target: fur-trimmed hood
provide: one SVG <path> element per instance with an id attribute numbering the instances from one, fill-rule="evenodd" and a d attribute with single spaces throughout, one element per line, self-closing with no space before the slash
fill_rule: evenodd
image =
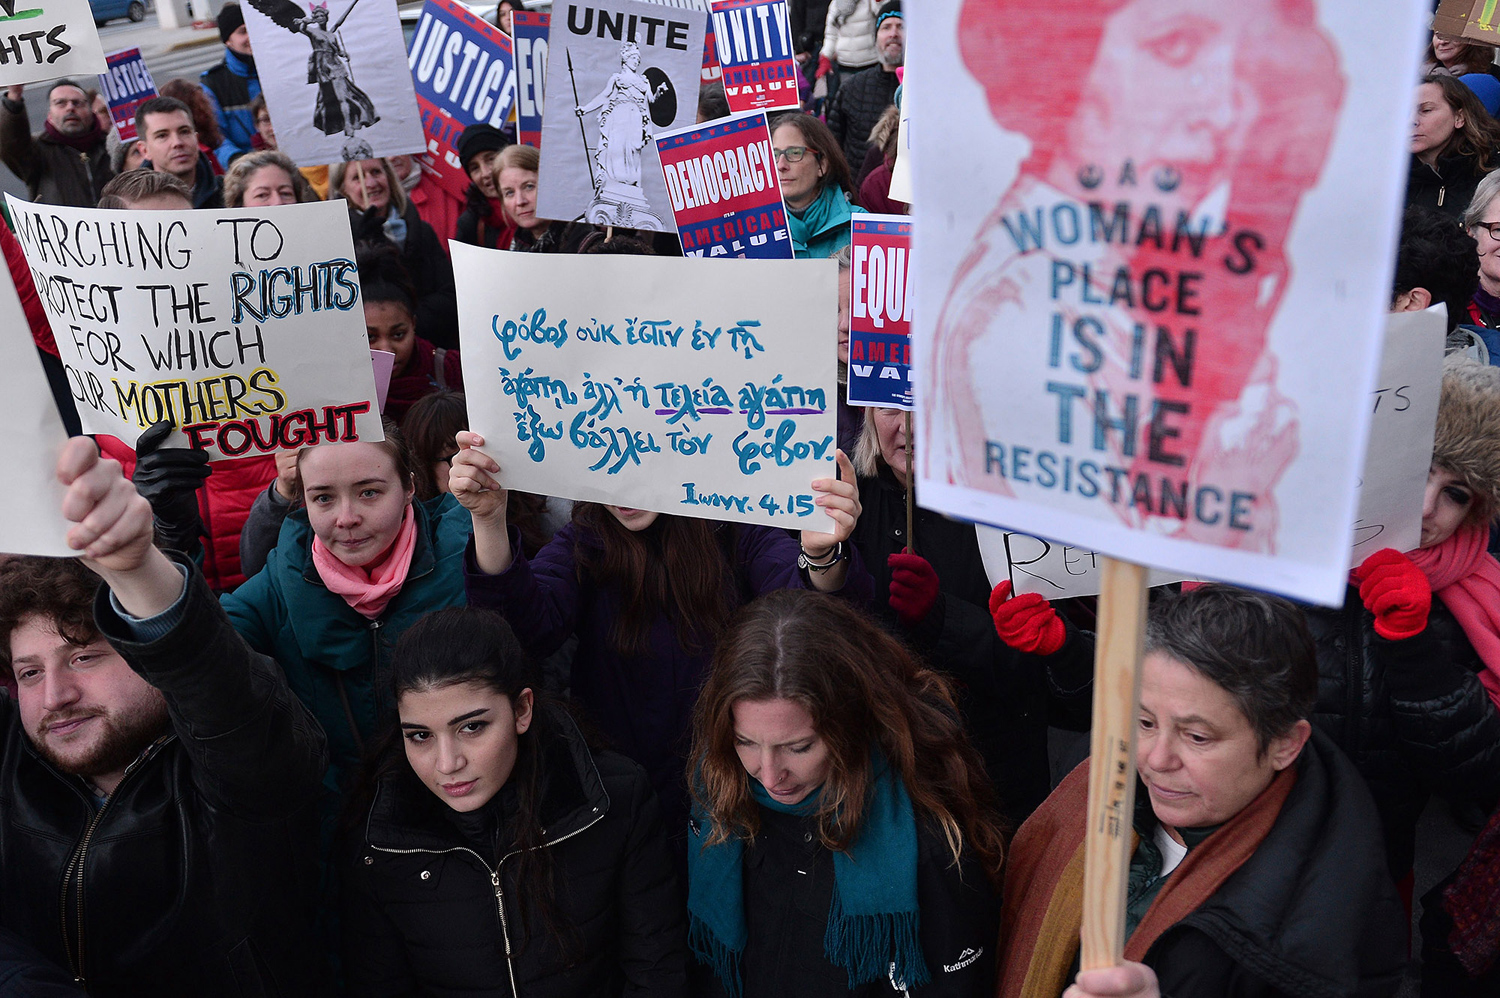
<path id="1" fill-rule="evenodd" d="M 1458 476 L 1476 492 L 1477 501 L 1471 515 L 1474 519 L 1487 522 L 1500 512 L 1500 369 L 1460 355 L 1452 355 L 1445 360 L 1441 397 L 1437 419 L 1432 463 Z"/>

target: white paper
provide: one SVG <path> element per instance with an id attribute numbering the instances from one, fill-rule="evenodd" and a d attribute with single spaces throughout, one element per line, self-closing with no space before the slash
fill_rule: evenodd
<path id="1" fill-rule="evenodd" d="M 0 87 L 78 76 L 90 77 L 106 71 L 106 61 L 91 7 L 86 0 L 8 0 L 0 5 Z"/>
<path id="2" fill-rule="evenodd" d="M 451 242 L 458 289 L 463 368 L 470 423 L 501 467 L 501 484 L 533 493 L 716 519 L 812 530 L 831 530 L 827 516 L 813 504 L 812 480 L 835 475 L 836 359 L 826 318 L 837 308 L 837 270 L 835 261 L 737 260 L 732 266 L 716 261 L 641 256 L 520 254 L 479 248 Z"/>
<path id="3" fill-rule="evenodd" d="M 888 195 L 890 199 L 910 205 L 912 197 L 911 156 L 911 98 L 910 73 L 903 73 L 901 108 L 898 123 L 896 154 L 892 169 Z"/>
<path id="4" fill-rule="evenodd" d="M 290 0 L 247 0 L 242 7 L 254 50 L 258 72 L 281 150 L 300 164 L 330 163 L 423 152 L 426 146 L 395 0 L 330 0 L 305 8 Z"/>
<path id="5" fill-rule="evenodd" d="M 1094 551 L 1069 546 L 1023 534 L 976 524 L 976 533 L 984 566 L 992 586 L 1008 580 L 1012 583 L 1014 594 L 1037 593 L 1050 600 L 1097 595 L 1102 591 L 1102 556 Z M 1181 574 L 1153 570 L 1148 573 L 1148 586 L 1155 587 L 1185 580 Z"/>
<path id="6" fill-rule="evenodd" d="M 910 23 L 909 70 L 945 99 L 922 114 L 922 141 L 912 144 L 918 280 L 915 343 L 918 475 L 925 505 L 951 514 L 1051 538 L 1134 562 L 1336 605 L 1342 601 L 1356 498 L 1409 156 L 1409 117 L 1423 17 L 1422 0 L 1393 0 L 1372 20 L 1363 0 L 1197 4 L 1128 0 L 1099 13 L 1043 0 L 961 5 L 950 0 Z M 1001 56 L 1045 45 L 1050 71 Z M 1044 38 L 1021 34 L 1025 23 L 1045 26 Z"/>
<path id="7" fill-rule="evenodd" d="M 146 427 L 167 418 L 182 432 L 173 434 L 174 445 L 202 446 L 214 459 L 255 455 L 322 442 L 383 439 L 347 213 L 341 201 L 260 208 L 176 211 L 104 210 L 33 204 L 8 196 L 12 220 L 59 347 L 85 432 L 113 434 L 131 445 Z"/>

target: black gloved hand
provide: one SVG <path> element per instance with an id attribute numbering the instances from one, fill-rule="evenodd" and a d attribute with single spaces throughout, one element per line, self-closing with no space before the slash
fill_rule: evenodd
<path id="1" fill-rule="evenodd" d="M 136 445 L 137 461 L 132 479 L 137 490 L 151 505 L 154 517 L 157 545 L 162 548 L 180 551 L 196 559 L 200 551 L 203 529 L 196 491 L 213 470 L 208 465 L 208 455 L 204 450 L 160 447 L 174 428 L 170 420 L 163 420 L 154 424 L 141 434 Z"/>
<path id="2" fill-rule="evenodd" d="M 384 226 L 388 216 L 388 210 L 375 207 L 351 212 L 351 226 L 354 243 L 374 243 L 378 245 L 387 243 Z"/>

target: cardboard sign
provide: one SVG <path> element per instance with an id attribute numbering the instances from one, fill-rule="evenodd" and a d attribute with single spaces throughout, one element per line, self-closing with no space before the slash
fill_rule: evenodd
<path id="1" fill-rule="evenodd" d="M 986 573 L 992 586 L 1010 580 L 1015 594 L 1036 592 L 1050 600 L 1099 595 L 1102 587 L 1102 556 L 1094 551 L 1076 548 L 1020 533 L 976 525 L 976 534 Z M 1153 587 L 1183 581 L 1186 577 L 1179 574 L 1152 570 L 1148 575 L 1148 585 Z"/>
<path id="2" fill-rule="evenodd" d="M 658 133 L 695 123 L 702 35 L 706 16 L 702 12 L 628 0 L 571 0 L 555 6 L 549 43 L 537 214 L 546 219 L 574 220 L 656 231 L 672 230 L 671 205 L 651 138 Z"/>
<path id="3" fill-rule="evenodd" d="M 1495 0 L 1443 0 L 1433 17 L 1432 31 L 1464 38 L 1491 45 L 1500 45 L 1500 3 Z"/>
<path id="4" fill-rule="evenodd" d="M 551 14 L 545 12 L 515 11 L 512 15 L 514 58 L 517 76 L 517 126 L 519 143 L 540 147 Z"/>
<path id="5" fill-rule="evenodd" d="M 511 39 L 495 26 L 481 19 L 455 0 L 425 0 L 408 56 L 427 146 L 421 165 L 458 199 L 465 199 L 471 182 L 456 152 L 461 134 L 470 125 L 483 122 L 497 129 L 504 128 L 515 100 L 517 79 L 513 67 Z"/>
<path id="6" fill-rule="evenodd" d="M 383 439 L 346 208 L 340 201 L 251 209 L 168 211 L 101 210 L 34 204 L 9 196 L 10 214 L 59 347 L 85 432 L 113 434 L 132 446 L 143 429 L 164 418 L 175 423 L 177 444 L 205 448 L 213 459 L 255 455 L 324 442 Z"/>
<path id="7" fill-rule="evenodd" d="M 500 464 L 502 485 L 546 495 L 716 519 L 827 531 L 830 521 L 813 502 L 812 479 L 832 476 L 836 464 L 835 361 L 833 350 L 807 350 L 806 343 L 828 340 L 828 318 L 836 308 L 837 267 L 834 261 L 749 260 L 721 266 L 681 258 L 507 253 L 454 243 L 452 247 L 459 297 L 462 356 L 471 428 L 486 438 L 485 450 Z"/>
<path id="8" fill-rule="evenodd" d="M 912 410 L 911 369 L 912 270 L 910 266 L 911 220 L 905 216 L 858 214 L 852 219 L 852 261 L 850 281 L 850 329 L 847 397 L 850 405 Z"/>
<path id="9" fill-rule="evenodd" d="M 92 76 L 106 72 L 106 62 L 89 0 L 0 0 L 0 79 L 0 87 L 80 76 Z"/>
<path id="10" fill-rule="evenodd" d="M 1128 561 L 1334 605 L 1343 603 L 1351 537 L 1409 157 L 1409 109 L 1424 15 L 1422 0 L 1392 0 L 1374 20 L 1362 0 L 1196 5 L 1159 13 L 1149 2 L 1057 4 L 1049 0 L 970 0 L 912 22 L 907 63 L 925 91 L 945 96 L 922 112 L 922 142 L 913 142 L 917 324 L 915 335 L 918 488 L 930 509 L 1049 538 Z M 1169 60 L 1152 49 L 1112 44 L 1148 31 L 1181 42 Z M 1045 43 L 1053 70 L 1041 76 L 1005 54 Z M 1352 210 L 1361 214 L 1358 232 L 1344 223 Z"/>
<path id="11" fill-rule="evenodd" d="M 765 115 L 757 113 L 739 118 L 723 119 L 658 136 L 656 145 L 685 256 L 793 259 L 793 252 Z"/>
<path id="12" fill-rule="evenodd" d="M 786 0 L 713 0 L 712 9 L 713 32 L 726 95 L 732 113 L 783 108 L 795 109 L 800 106 L 794 48 Z"/>
<path id="13" fill-rule="evenodd" d="M 159 94 L 139 48 L 130 48 L 107 54 L 108 71 L 98 75 L 101 94 L 105 97 L 121 141 L 130 142 L 136 140 L 135 116 L 139 106 Z"/>
<path id="14" fill-rule="evenodd" d="M 427 147 L 410 74 L 396 69 L 406 63 L 406 48 L 395 0 L 327 0 L 304 7 L 291 0 L 246 0 L 243 9 L 267 106 L 277 127 L 278 148 L 301 164 L 331 163 L 418 153 Z"/>

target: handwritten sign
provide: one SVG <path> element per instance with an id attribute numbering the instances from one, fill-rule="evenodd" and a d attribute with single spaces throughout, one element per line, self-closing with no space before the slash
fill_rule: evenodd
<path id="1" fill-rule="evenodd" d="M 156 86 L 139 48 L 133 47 L 108 54 L 106 58 L 108 70 L 98 76 L 101 91 L 109 106 L 121 142 L 130 142 L 136 140 L 135 116 L 138 107 L 158 94 Z"/>
<path id="2" fill-rule="evenodd" d="M 813 503 L 810 481 L 833 474 L 836 447 L 834 351 L 805 348 L 828 337 L 827 318 L 836 309 L 837 265 L 832 261 L 746 260 L 727 267 L 681 258 L 516 254 L 455 244 L 451 247 L 458 288 L 463 366 L 471 423 L 502 468 L 502 484 L 541 494 L 703 517 L 800 529 L 828 530 L 828 518 Z"/>
<path id="3" fill-rule="evenodd" d="M 7 400 L 7 429 L 0 437 L 0 460 L 7 478 L 6 516 L 0 518 L 0 552 L 59 557 L 79 554 L 67 546 L 65 537 L 71 525 L 60 513 L 64 489 L 55 476 L 59 452 L 67 437 L 34 345 L 27 333 L 28 325 L 8 268 L 0 267 L 0 330 L 0 387 Z"/>
<path id="4" fill-rule="evenodd" d="M 911 409 L 910 332 L 912 313 L 912 273 L 910 265 L 911 221 L 905 216 L 865 214 L 853 216 L 852 247 L 848 396 L 849 405 Z"/>
<path id="5" fill-rule="evenodd" d="M 793 259 L 793 251 L 765 114 L 755 113 L 743 117 L 702 124 L 659 136 L 656 144 L 684 254 L 691 256 Z"/>
<path id="6" fill-rule="evenodd" d="M 188 445 L 207 449 L 213 459 L 249 456 L 330 441 L 383 440 L 346 209 L 341 201 L 255 209 L 172 211 L 116 211 L 33 204 L 9 196 L 11 218 L 56 338 L 85 432 L 113 434 L 132 445 L 142 430 L 161 419 L 171 419 Z"/>
<path id="7" fill-rule="evenodd" d="M 794 110 L 800 106 L 794 48 L 786 0 L 712 0 L 713 32 L 725 90 L 731 112 L 785 108 Z"/>
<path id="8" fill-rule="evenodd" d="M 1102 591 L 1102 557 L 1098 552 L 1064 545 L 1028 535 L 976 524 L 976 534 L 984 566 L 992 586 L 1009 580 L 1016 594 L 1035 592 L 1050 600 L 1097 595 Z M 1185 580 L 1181 574 L 1153 570 L 1148 573 L 1148 585 L 1154 587 Z"/>
<path id="9" fill-rule="evenodd" d="M 912 142 L 917 280 L 914 348 L 918 479 L 924 505 L 957 516 L 1042 536 L 1132 562 L 1340 605 L 1390 287 L 1388 277 L 1410 158 L 1408 112 L 1423 2 L 1395 0 L 1373 21 L 1360 0 L 1200 5 L 1172 9 L 1150 23 L 1151 36 L 1185 40 L 1170 60 L 1114 41 L 1141 36 L 1156 8 L 1149 3 L 1057 5 L 1053 0 L 973 0 L 931 11 L 908 50 L 908 71 L 945 100 L 921 108 L 921 142 Z M 1043 43 L 1053 69 L 1040 77 L 1012 53 Z M 1358 232 L 1344 223 L 1352 210 L 1361 214 Z"/>
<path id="10" fill-rule="evenodd" d="M 90 76 L 106 72 L 106 62 L 89 0 L 0 0 L 0 69 L 0 86 L 25 84 L 73 76 Z"/>
<path id="11" fill-rule="evenodd" d="M 512 13 L 514 56 L 517 78 L 517 126 L 519 143 L 540 147 L 548 48 L 550 13 L 517 10 Z"/>
<path id="12" fill-rule="evenodd" d="M 459 199 L 465 198 L 471 182 L 456 152 L 459 139 L 466 126 L 482 122 L 498 129 L 504 127 L 515 100 L 517 79 L 513 67 L 511 39 L 502 32 L 453 0 L 425 0 L 407 58 L 428 149 L 421 159 L 423 168 Z"/>

